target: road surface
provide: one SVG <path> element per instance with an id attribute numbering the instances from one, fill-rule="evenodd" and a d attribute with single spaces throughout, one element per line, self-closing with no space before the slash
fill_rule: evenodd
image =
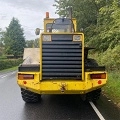
<path id="1" fill-rule="evenodd" d="M 81 99 L 79 95 L 42 95 L 42 99 L 41 103 L 33 104 L 27 104 L 22 100 L 20 90 L 16 82 L 16 71 L 12 72 L 4 73 L 0 73 L 0 120 L 99 120 L 99 118 L 89 103 L 84 103 Z M 97 102 L 96 106 L 100 112 L 103 116 L 105 120 L 120 120 L 120 111 L 105 98 L 104 97 L 100 97 L 102 98 Z"/>

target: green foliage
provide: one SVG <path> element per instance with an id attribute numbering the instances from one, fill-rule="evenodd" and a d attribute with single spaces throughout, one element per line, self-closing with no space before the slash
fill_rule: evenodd
<path id="1" fill-rule="evenodd" d="M 120 75 L 119 77 L 120 72 L 119 71 L 115 71 L 113 72 L 109 72 L 108 75 L 108 80 L 109 78 L 107 85 L 103 88 L 105 95 L 106 93 L 108 97 L 109 96 L 110 99 L 117 103 L 120 103 Z"/>
<path id="2" fill-rule="evenodd" d="M 9 68 L 16 66 L 17 66 L 22 63 L 23 60 L 21 59 L 17 59 L 9 60 L 5 59 L 7 60 L 1 60 L 0 63 L 0 70 L 6 69 Z"/>
<path id="3" fill-rule="evenodd" d="M 3 39 L 4 32 L 1 28 L 0 31 L 0 56 L 2 56 L 4 52 L 4 43 L 2 37 Z"/>
<path id="4" fill-rule="evenodd" d="M 36 47 L 34 48 L 39 48 L 39 39 L 38 38 L 34 40 L 26 40 L 26 46 L 27 48 L 31 48 Z"/>
<path id="5" fill-rule="evenodd" d="M 115 45 L 117 46 L 112 49 L 111 48 L 107 49 L 108 50 L 103 53 L 98 53 L 92 54 L 94 53 L 90 54 L 91 59 L 92 58 L 95 58 L 99 64 L 100 65 L 105 65 L 107 70 L 110 71 L 116 70 L 120 70 L 120 45 Z"/>
<path id="6" fill-rule="evenodd" d="M 35 48 L 39 48 L 39 38 L 38 38 L 34 40 L 34 46 Z"/>
<path id="7" fill-rule="evenodd" d="M 26 47 L 28 48 L 32 48 L 34 43 L 34 40 L 27 40 L 25 41 L 26 43 Z"/>
<path id="8" fill-rule="evenodd" d="M 56 13 L 58 13 L 60 15 L 66 15 L 66 9 L 68 6 L 72 6 L 73 10 L 73 17 L 75 17 L 77 19 L 78 23 L 78 32 L 80 28 L 84 28 L 85 40 L 86 45 L 91 47 L 95 47 L 97 52 L 103 52 L 107 50 L 109 48 L 113 49 L 116 45 L 120 43 L 120 19 L 119 21 L 120 15 L 120 4 L 118 0 L 111 0 L 107 1 L 103 0 L 68 0 L 64 2 L 64 0 L 55 0 L 56 4 L 53 6 L 55 6 L 57 10 Z"/>
<path id="9" fill-rule="evenodd" d="M 80 28 L 86 29 L 85 28 L 92 24 L 97 24 L 97 18 L 99 7 L 96 3 L 95 0 L 65 0 L 67 1 L 63 0 L 55 0 L 56 4 L 53 5 L 55 6 L 57 10 L 56 13 L 60 15 L 60 16 L 62 15 L 66 16 L 67 12 L 66 12 L 68 7 L 71 6 L 72 6 L 73 10 L 73 18 L 74 16 L 77 20 L 78 26 L 78 32 Z"/>
<path id="10" fill-rule="evenodd" d="M 7 59 L 7 57 L 3 55 L 4 56 L 0 56 L 0 61 L 4 59 Z"/>
<path id="11" fill-rule="evenodd" d="M 0 56 L 2 56 L 4 52 L 4 48 L 2 47 L 0 47 Z"/>
<path id="12" fill-rule="evenodd" d="M 111 49 L 112 49 L 117 45 L 119 44 L 120 45 L 120 19 L 119 21 L 120 15 L 120 8 L 118 3 L 117 0 L 112 0 L 114 1 L 110 4 L 101 8 L 100 7 L 98 21 L 98 26 L 95 27 L 93 31 L 93 36 L 90 36 L 88 41 L 87 39 L 87 45 L 89 46 L 96 47 L 96 50 L 99 52 L 103 52 L 110 48 Z M 87 37 L 88 39 L 88 34 Z M 90 28 L 89 29 L 90 31 Z"/>
<path id="13" fill-rule="evenodd" d="M 6 27 L 6 33 L 5 31 L 4 35 L 2 39 L 4 40 L 5 48 L 5 50 L 7 54 L 13 54 L 15 56 L 22 55 L 23 53 L 23 52 L 25 45 L 25 40 L 23 30 L 21 27 L 21 25 L 20 25 L 18 20 L 14 18 L 12 18 L 12 19 L 8 27 L 7 29 Z"/>
<path id="14" fill-rule="evenodd" d="M 4 47 L 3 41 L 2 37 L 3 39 L 4 32 L 1 28 L 0 30 L 0 48 Z"/>

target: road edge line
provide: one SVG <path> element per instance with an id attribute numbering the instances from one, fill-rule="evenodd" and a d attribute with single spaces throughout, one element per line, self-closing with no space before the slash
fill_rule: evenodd
<path id="1" fill-rule="evenodd" d="M 97 108 L 94 104 L 93 102 L 89 101 L 90 104 L 100 119 L 101 120 L 106 120 L 104 118 Z"/>

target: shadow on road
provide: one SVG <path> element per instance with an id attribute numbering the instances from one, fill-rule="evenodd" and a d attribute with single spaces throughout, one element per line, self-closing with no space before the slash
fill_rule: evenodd
<path id="1" fill-rule="evenodd" d="M 71 120 L 69 119 L 74 120 L 97 120 L 97 119 L 99 120 L 97 116 L 89 104 L 90 103 L 84 103 L 81 99 L 79 95 L 44 95 L 43 94 L 41 103 L 30 104 L 26 104 L 24 105 L 23 116 L 22 120 L 34 120 L 32 119 L 39 120 Z"/>

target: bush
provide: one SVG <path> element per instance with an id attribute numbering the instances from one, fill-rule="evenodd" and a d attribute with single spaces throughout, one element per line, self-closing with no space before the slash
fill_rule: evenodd
<path id="1" fill-rule="evenodd" d="M 1 70 L 13 67 L 17 66 L 22 63 L 23 60 L 21 59 L 14 59 L 10 60 L 6 59 L 7 60 L 1 60 L 0 63 L 0 70 Z"/>
<path id="2" fill-rule="evenodd" d="M 108 75 L 108 81 L 106 85 L 105 87 L 104 85 L 103 91 L 104 89 L 104 93 L 112 100 L 117 103 L 120 103 L 120 75 L 119 77 L 120 71 L 111 71 L 113 72 L 109 72 Z"/>
<path id="3" fill-rule="evenodd" d="M 112 49 L 111 48 L 107 49 L 108 50 L 103 53 L 99 53 L 91 54 L 90 55 L 91 58 L 95 58 L 99 64 L 100 65 L 105 65 L 108 71 L 109 69 L 111 71 L 116 70 L 120 70 L 120 51 L 119 53 L 120 49 L 120 45 L 118 45 Z"/>
<path id="4" fill-rule="evenodd" d="M 0 61 L 4 60 L 5 58 L 6 60 L 6 56 L 0 56 Z"/>

